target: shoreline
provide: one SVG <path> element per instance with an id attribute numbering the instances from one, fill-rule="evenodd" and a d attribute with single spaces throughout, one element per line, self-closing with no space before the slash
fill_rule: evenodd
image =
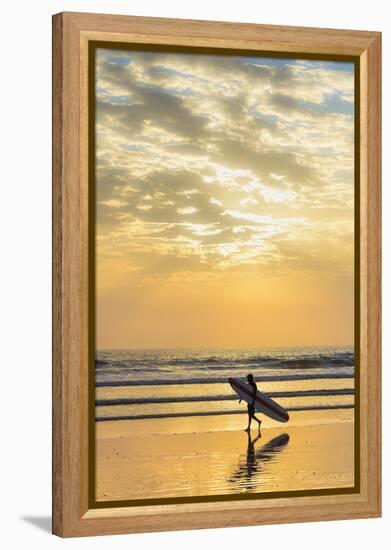
<path id="1" fill-rule="evenodd" d="M 96 497 L 98 501 L 123 500 L 191 496 L 201 496 L 329 488 L 348 488 L 354 486 L 354 415 L 352 410 L 340 411 L 321 411 L 323 419 L 318 415 L 303 413 L 292 414 L 292 420 L 286 424 L 278 424 L 268 419 L 263 423 L 260 438 L 254 428 L 249 436 L 243 429 L 244 417 L 230 419 L 231 423 L 227 425 L 227 417 L 189 419 L 147 420 L 103 422 L 96 424 Z"/>

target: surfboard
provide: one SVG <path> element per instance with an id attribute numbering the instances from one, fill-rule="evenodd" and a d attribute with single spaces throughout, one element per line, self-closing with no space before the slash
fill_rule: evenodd
<path id="1" fill-rule="evenodd" d="M 285 408 L 284 408 L 268 396 L 258 390 L 255 397 L 254 406 L 257 411 L 261 412 L 276 421 L 286 423 L 289 419 L 289 415 Z M 249 384 L 237 378 L 229 378 L 230 385 L 240 398 L 248 403 L 252 403 L 254 398 L 253 389 Z"/>

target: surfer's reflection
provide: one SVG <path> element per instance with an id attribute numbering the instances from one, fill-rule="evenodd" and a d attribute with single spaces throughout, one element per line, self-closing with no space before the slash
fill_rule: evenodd
<path id="1" fill-rule="evenodd" d="M 240 489 L 251 490 L 256 488 L 255 477 L 258 477 L 262 470 L 264 464 L 275 459 L 277 454 L 281 452 L 289 442 L 289 434 L 282 434 L 272 439 L 266 444 L 256 451 L 255 450 L 255 443 L 262 437 L 260 432 L 254 439 L 251 439 L 250 433 L 248 433 L 248 438 L 246 458 L 241 460 L 237 470 L 230 478 L 228 482 L 238 485 Z"/>

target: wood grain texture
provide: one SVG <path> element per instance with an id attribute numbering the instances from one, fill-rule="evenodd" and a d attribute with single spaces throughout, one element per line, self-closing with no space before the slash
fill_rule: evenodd
<path id="1" fill-rule="evenodd" d="M 380 157 L 381 138 L 380 123 L 380 91 L 381 33 L 226 23 L 87 14 L 63 13 L 53 17 L 53 532 L 60 536 L 76 536 L 290 522 L 375 517 L 381 514 L 380 322 L 381 318 L 380 262 L 380 192 L 381 188 Z M 87 94 L 88 40 L 114 41 L 181 46 L 197 46 L 281 52 L 360 56 L 360 221 L 360 364 L 361 421 L 360 425 L 361 493 L 260 500 L 182 504 L 140 507 L 89 509 L 88 500 L 88 179 L 88 121 Z"/>
<path id="2" fill-rule="evenodd" d="M 366 323 L 367 339 L 367 358 L 366 367 L 367 371 L 365 409 L 361 413 L 368 416 L 367 423 L 368 433 L 367 437 L 368 455 L 367 472 L 362 472 L 362 476 L 366 476 L 368 487 L 368 500 L 381 514 L 381 331 L 381 152 L 381 37 L 372 42 L 366 52 L 365 68 L 366 104 L 362 103 L 362 112 L 366 119 L 366 150 L 362 151 L 361 157 L 366 156 L 366 177 L 362 183 L 366 190 L 366 196 L 367 204 L 364 212 L 365 218 L 367 242 L 366 254 L 362 259 L 361 266 L 365 263 L 367 276 L 366 287 L 366 315 L 362 321 Z"/>
<path id="3" fill-rule="evenodd" d="M 75 525 L 87 508 L 84 498 L 86 485 L 84 457 L 87 449 L 82 443 L 86 427 L 84 379 L 86 363 L 81 356 L 86 319 L 82 305 L 88 298 L 83 291 L 83 264 L 81 219 L 86 217 L 86 212 L 81 209 L 80 137 L 80 55 L 78 30 L 65 18 L 56 15 L 53 19 L 53 57 L 55 63 L 53 69 L 53 193 L 54 197 L 53 226 L 53 279 L 54 283 L 53 364 L 53 475 L 54 482 L 53 501 L 53 532 L 65 537 L 70 525 Z"/>
<path id="4" fill-rule="evenodd" d="M 62 530 L 63 490 L 62 427 L 62 294 L 62 192 L 62 87 L 63 83 L 62 76 L 62 18 L 55 18 L 53 22 L 53 66 L 52 70 L 53 78 L 52 127 L 53 146 L 52 165 L 52 215 L 53 219 L 52 230 L 53 255 L 52 262 L 52 321 L 53 325 L 52 340 L 52 443 L 53 447 L 52 464 L 53 475 L 52 480 L 52 523 L 53 531 L 60 534 Z"/>
<path id="5" fill-rule="evenodd" d="M 293 52 L 332 54 L 360 55 L 376 37 L 378 33 L 364 31 L 324 29 L 305 27 L 290 27 L 284 26 L 192 20 L 140 17 L 64 12 L 63 17 L 73 23 L 80 30 L 94 34 L 104 34 L 104 40 L 118 40 L 179 45 L 236 48 Z"/>

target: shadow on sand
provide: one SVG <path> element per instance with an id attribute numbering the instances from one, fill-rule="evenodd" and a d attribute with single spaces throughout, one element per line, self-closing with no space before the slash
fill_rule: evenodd
<path id="1" fill-rule="evenodd" d="M 278 454 L 286 447 L 289 441 L 289 435 L 285 433 L 278 436 L 272 439 L 256 451 L 255 446 L 256 442 L 263 437 L 260 432 L 255 438 L 251 440 L 251 434 L 247 433 L 248 439 L 246 456 L 241 460 L 235 473 L 229 478 L 228 482 L 237 485 L 237 489 L 248 491 L 254 490 L 260 483 L 260 474 L 265 464 L 276 459 Z"/>

